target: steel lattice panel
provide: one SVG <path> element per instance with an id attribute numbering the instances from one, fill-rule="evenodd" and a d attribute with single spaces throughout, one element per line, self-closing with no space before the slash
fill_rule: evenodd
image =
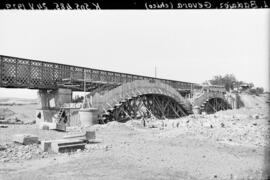
<path id="1" fill-rule="evenodd" d="M 18 60 L 17 73 L 17 85 L 21 87 L 27 87 L 29 83 L 30 73 L 30 65 L 29 61 L 25 60 Z"/>
<path id="2" fill-rule="evenodd" d="M 103 71 L 101 71 L 100 74 L 100 81 L 105 82 L 108 80 L 106 79 L 107 77 L 107 73 Z"/>
<path id="3" fill-rule="evenodd" d="M 57 81 L 61 81 L 62 79 L 60 66 L 58 65 L 54 65 L 53 75 L 55 80 Z"/>
<path id="4" fill-rule="evenodd" d="M 81 80 L 85 78 L 88 82 L 89 86 L 94 86 L 89 89 L 93 90 L 98 87 L 99 88 L 106 88 L 110 87 L 105 84 L 109 83 L 113 87 L 120 84 L 131 82 L 135 80 L 155 80 L 155 78 L 136 75 L 127 74 L 118 72 L 106 71 L 94 69 L 80 67 L 61 64 L 32 60 L 0 55 L 0 87 L 5 87 L 18 88 L 22 87 L 26 88 L 43 89 L 55 89 L 59 87 L 75 88 L 76 90 L 83 90 L 83 87 L 79 87 L 75 85 L 80 84 Z M 161 79 L 157 79 L 175 88 L 184 88 L 188 89 L 194 87 L 196 88 L 196 84 L 193 84 L 184 82 L 167 80 Z M 74 86 L 69 86 L 70 81 Z M 99 85 L 104 83 L 102 86 Z"/>
<path id="5" fill-rule="evenodd" d="M 5 58 L 7 57 L 3 58 L 3 65 L 2 69 L 3 71 L 2 78 L 2 82 L 4 86 L 16 86 L 16 59 L 14 58 Z"/>
<path id="6" fill-rule="evenodd" d="M 92 80 L 95 81 L 100 81 L 99 72 L 100 71 L 94 70 L 92 72 Z"/>
<path id="7" fill-rule="evenodd" d="M 91 70 L 85 69 L 85 77 L 84 77 L 87 81 L 92 80 L 91 74 Z"/>
<path id="8" fill-rule="evenodd" d="M 54 84 L 54 71 L 53 64 L 45 63 L 43 63 L 42 70 L 42 82 L 41 80 L 42 85 L 44 88 L 48 87 L 53 88 Z"/>
<path id="9" fill-rule="evenodd" d="M 32 67 L 31 65 L 30 76 L 31 76 L 30 85 L 32 88 L 36 88 L 41 86 L 42 74 L 41 62 L 33 62 L 31 63 Z"/>
<path id="10" fill-rule="evenodd" d="M 118 73 L 114 73 L 115 75 L 115 82 L 120 83 L 121 83 L 121 75 Z"/>
<path id="11" fill-rule="evenodd" d="M 61 79 L 71 78 L 71 67 L 69 66 L 63 65 L 59 65 L 61 73 Z"/>
<path id="12" fill-rule="evenodd" d="M 84 77 L 83 68 L 79 68 L 75 67 L 73 70 L 72 74 L 72 78 L 75 79 L 84 79 Z"/>

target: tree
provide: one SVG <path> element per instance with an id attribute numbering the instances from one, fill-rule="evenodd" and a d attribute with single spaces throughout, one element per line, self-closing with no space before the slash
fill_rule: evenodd
<path id="1" fill-rule="evenodd" d="M 256 90 L 256 94 L 263 94 L 264 93 L 264 89 L 261 87 L 257 87 Z"/>
<path id="2" fill-rule="evenodd" d="M 223 79 L 226 90 L 229 91 L 229 90 L 234 88 L 234 82 L 238 82 L 237 81 L 234 75 L 230 74 L 228 74 L 224 76 Z"/>
<path id="3" fill-rule="evenodd" d="M 233 74 L 227 74 L 223 76 L 219 75 L 214 76 L 213 79 L 209 80 L 209 82 L 213 85 L 219 85 L 224 86 L 227 91 L 229 91 L 231 89 L 238 88 L 242 85 L 248 85 L 248 93 L 252 94 L 256 94 L 256 95 L 264 93 L 264 89 L 261 87 L 255 87 L 253 83 L 247 83 L 243 81 L 238 81 Z M 207 82 L 206 80 L 205 82 Z"/>
<path id="4" fill-rule="evenodd" d="M 232 74 L 226 74 L 223 78 L 221 75 L 215 76 L 214 77 L 211 81 L 210 79 L 210 83 L 214 85 L 221 85 L 225 86 L 225 88 L 228 92 L 229 90 L 234 88 L 234 83 L 237 82 L 237 81 L 234 75 Z"/>

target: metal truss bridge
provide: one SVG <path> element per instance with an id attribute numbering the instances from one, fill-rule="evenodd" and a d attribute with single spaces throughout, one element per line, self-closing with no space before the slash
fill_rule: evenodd
<path id="1" fill-rule="evenodd" d="M 122 121 L 129 117 L 133 118 L 152 115 L 159 118 L 176 118 L 193 113 L 193 108 L 196 107 L 203 111 L 214 112 L 230 108 L 225 98 L 225 88 L 218 86 L 204 86 L 194 83 L 171 80 L 131 74 L 102 70 L 41 61 L 20 58 L 0 55 L 0 87 L 9 88 L 18 88 L 39 89 L 43 96 L 41 102 L 47 109 L 51 97 L 55 98 L 57 93 L 53 94 L 51 90 L 54 92 L 61 88 L 68 89 L 72 91 L 86 91 L 93 95 L 93 105 L 99 110 L 99 116 L 107 121 L 114 120 Z M 63 96 L 59 98 L 58 107 L 62 106 L 63 102 Z"/>
<path id="2" fill-rule="evenodd" d="M 183 91 L 188 90 L 201 88 L 198 84 L 186 82 L 163 79 L 151 77 L 137 75 L 117 72 L 88 68 L 48 62 L 20 58 L 0 55 L 0 87 L 13 88 L 43 89 L 51 89 L 66 88 L 71 89 L 74 91 L 84 91 L 84 80 L 85 80 L 87 89 L 85 90 L 89 92 L 97 89 L 100 91 L 104 89 L 108 90 L 116 87 L 122 84 L 134 81 L 135 80 L 158 80 L 163 83 L 169 85 L 179 91 Z"/>

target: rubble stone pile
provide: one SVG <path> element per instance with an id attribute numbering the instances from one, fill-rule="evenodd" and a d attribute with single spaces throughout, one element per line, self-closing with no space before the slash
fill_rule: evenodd
<path id="1" fill-rule="evenodd" d="M 48 156 L 48 153 L 44 152 L 40 149 L 38 144 L 24 145 L 13 143 L 9 144 L 6 144 L 1 146 L 0 151 L 0 158 L 1 162 L 18 162 L 23 160 L 27 160 L 40 158 L 44 158 Z"/>

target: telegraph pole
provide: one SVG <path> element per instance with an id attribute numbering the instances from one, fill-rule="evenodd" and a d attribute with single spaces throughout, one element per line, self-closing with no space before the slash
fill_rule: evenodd
<path id="1" fill-rule="evenodd" d="M 155 65 L 155 78 L 157 78 L 157 70 Z"/>

